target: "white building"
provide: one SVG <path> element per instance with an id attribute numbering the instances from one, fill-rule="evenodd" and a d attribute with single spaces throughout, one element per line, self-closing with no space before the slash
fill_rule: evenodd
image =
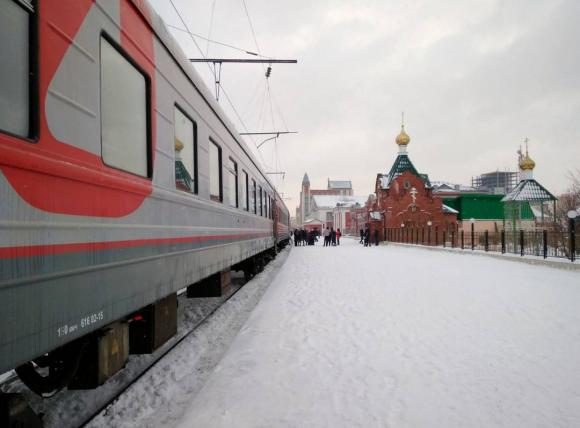
<path id="1" fill-rule="evenodd" d="M 310 214 L 309 219 L 318 220 L 323 224 L 324 228 L 329 227 L 344 229 L 347 228 L 347 218 L 346 214 L 352 206 L 358 204 L 363 207 L 368 197 L 359 196 L 337 195 L 313 195 L 311 199 Z"/>

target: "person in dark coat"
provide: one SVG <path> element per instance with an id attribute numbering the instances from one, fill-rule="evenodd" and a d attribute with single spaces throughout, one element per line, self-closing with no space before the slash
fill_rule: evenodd
<path id="1" fill-rule="evenodd" d="M 294 244 L 296 246 L 298 246 L 298 242 L 300 237 L 299 238 L 299 233 L 298 229 L 295 229 L 293 234 Z"/>
<path id="2" fill-rule="evenodd" d="M 361 227 L 360 232 L 360 239 L 359 243 L 362 244 L 364 240 L 364 231 Z"/>
<path id="3" fill-rule="evenodd" d="M 336 246 L 336 232 L 332 227 L 331 230 L 331 234 L 330 234 L 332 246 Z"/>
<path id="4" fill-rule="evenodd" d="M 375 229 L 374 234 L 375 245 L 378 246 L 379 244 L 379 234 L 378 229 Z"/>
<path id="5" fill-rule="evenodd" d="M 368 228 L 366 228 L 364 234 L 364 245 L 365 247 L 370 246 L 370 229 Z"/>

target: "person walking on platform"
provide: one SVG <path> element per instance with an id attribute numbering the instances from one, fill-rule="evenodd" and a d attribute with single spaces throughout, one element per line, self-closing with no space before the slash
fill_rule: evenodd
<path id="1" fill-rule="evenodd" d="M 294 244 L 295 246 L 299 246 L 298 245 L 299 238 L 300 238 L 298 229 L 295 229 L 293 234 Z"/>
<path id="2" fill-rule="evenodd" d="M 340 245 L 340 238 L 342 234 L 341 233 L 340 229 L 338 228 L 337 227 L 336 235 L 336 239 L 337 245 Z"/>
<path id="3" fill-rule="evenodd" d="M 362 244 L 364 240 L 364 231 L 361 227 L 360 232 L 360 239 L 359 243 Z"/>
<path id="4" fill-rule="evenodd" d="M 375 245 L 378 246 L 379 244 L 379 234 L 378 229 L 375 229 L 374 233 L 374 237 Z"/>
<path id="5" fill-rule="evenodd" d="M 370 229 L 368 228 L 366 228 L 364 234 L 364 246 L 366 247 L 370 246 Z"/>
<path id="6" fill-rule="evenodd" d="M 324 230 L 323 234 L 324 238 L 324 246 L 329 246 L 330 242 L 330 231 L 328 227 Z"/>
<path id="7" fill-rule="evenodd" d="M 331 227 L 330 237 L 332 245 L 332 246 L 336 246 L 336 231 L 332 228 Z"/>

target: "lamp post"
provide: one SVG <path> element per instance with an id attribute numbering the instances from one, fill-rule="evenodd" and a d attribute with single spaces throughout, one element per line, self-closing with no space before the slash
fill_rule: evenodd
<path id="1" fill-rule="evenodd" d="M 404 225 L 405 227 L 404 223 L 401 223 L 401 242 L 405 242 L 404 229 Z"/>
<path id="2" fill-rule="evenodd" d="M 470 219 L 471 227 L 471 246 L 472 252 L 474 249 L 474 225 L 475 219 L 473 218 Z"/>
<path id="3" fill-rule="evenodd" d="M 569 221 L 569 228 L 570 250 L 570 258 L 572 262 L 574 262 L 576 249 L 575 246 L 576 242 L 575 235 L 575 220 L 578 215 L 578 210 L 570 210 L 567 214 Z"/>
<path id="4" fill-rule="evenodd" d="M 431 230 L 432 222 L 430 219 L 427 223 L 428 227 L 428 245 L 430 245 Z"/>

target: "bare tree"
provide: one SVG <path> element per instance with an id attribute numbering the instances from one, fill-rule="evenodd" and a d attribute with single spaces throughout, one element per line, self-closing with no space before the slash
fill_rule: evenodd
<path id="1" fill-rule="evenodd" d="M 567 173 L 567 177 L 570 181 L 570 185 L 567 191 L 558 198 L 557 221 L 567 229 L 568 221 L 567 213 L 571 210 L 577 210 L 580 206 L 580 169 L 576 169 L 575 171 L 570 171 Z"/>

